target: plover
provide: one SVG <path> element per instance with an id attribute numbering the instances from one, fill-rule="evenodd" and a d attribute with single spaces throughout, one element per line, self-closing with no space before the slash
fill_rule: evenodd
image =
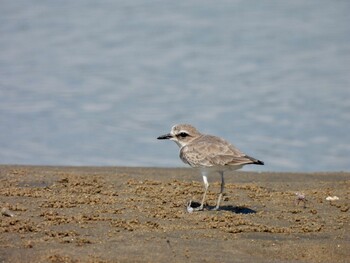
<path id="1" fill-rule="evenodd" d="M 215 208 L 213 210 L 219 209 L 220 204 L 224 190 L 225 183 L 224 178 L 224 172 L 228 170 L 237 170 L 248 164 L 264 165 L 264 162 L 249 156 L 240 151 L 234 146 L 225 140 L 219 137 L 200 133 L 196 128 L 188 124 L 179 124 L 173 126 L 170 133 L 158 137 L 157 139 L 169 139 L 176 142 L 180 149 L 180 157 L 183 162 L 190 165 L 192 167 L 200 169 L 203 178 L 204 186 L 204 192 L 200 206 L 193 210 L 203 210 L 205 199 L 209 185 L 207 176 L 212 172 L 218 172 L 221 176 L 221 187 Z"/>

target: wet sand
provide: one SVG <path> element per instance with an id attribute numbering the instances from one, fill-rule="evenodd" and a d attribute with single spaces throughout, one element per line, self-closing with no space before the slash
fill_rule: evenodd
<path id="1" fill-rule="evenodd" d="M 55 167 L 7 166 L 1 165 L 0 170 L 0 262 L 223 262 L 349 262 L 350 254 L 350 173 L 267 173 L 241 172 L 227 173 L 225 177 L 227 184 L 221 210 L 187 213 L 186 204 L 189 200 L 200 201 L 204 189 L 198 171 L 187 169 L 134 168 L 112 167 Z M 219 177 L 209 177 L 211 183 L 207 200 L 207 207 L 214 207 L 219 189 Z M 296 192 L 304 194 L 307 201 L 297 200 Z M 327 201 L 326 196 L 338 196 L 339 200 Z"/>

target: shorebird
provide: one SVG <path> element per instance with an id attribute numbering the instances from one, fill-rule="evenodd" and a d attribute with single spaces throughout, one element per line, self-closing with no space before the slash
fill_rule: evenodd
<path id="1" fill-rule="evenodd" d="M 183 162 L 195 168 L 199 168 L 204 181 L 204 192 L 200 206 L 193 209 L 198 211 L 203 210 L 206 196 L 209 185 L 208 178 L 209 173 L 216 172 L 221 175 L 221 186 L 216 205 L 213 210 L 218 210 L 223 195 L 225 183 L 224 178 L 224 172 L 230 170 L 237 170 L 248 164 L 264 165 L 264 162 L 247 155 L 225 140 L 219 137 L 200 133 L 196 128 L 188 124 L 178 124 L 173 126 L 170 133 L 158 137 L 157 139 L 168 139 L 176 142 L 176 143 L 180 148 L 180 157 Z"/>

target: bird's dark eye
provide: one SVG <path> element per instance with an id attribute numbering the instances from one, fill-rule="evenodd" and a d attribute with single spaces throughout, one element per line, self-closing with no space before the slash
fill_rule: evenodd
<path id="1" fill-rule="evenodd" d="M 185 132 L 182 132 L 177 135 L 183 138 L 184 138 L 186 137 L 190 135 Z"/>

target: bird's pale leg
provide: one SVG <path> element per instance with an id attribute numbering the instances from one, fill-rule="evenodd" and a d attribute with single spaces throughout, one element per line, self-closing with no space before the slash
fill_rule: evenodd
<path id="1" fill-rule="evenodd" d="M 202 198 L 201 205 L 198 207 L 193 210 L 199 211 L 203 210 L 204 204 L 206 197 L 207 192 L 209 185 L 206 173 L 204 172 L 202 172 L 202 174 L 204 185 L 205 190 Z"/>
<path id="2" fill-rule="evenodd" d="M 218 210 L 220 205 L 221 200 L 223 195 L 225 183 L 224 180 L 224 172 L 220 171 L 222 172 L 219 172 L 221 176 L 221 188 L 218 198 L 216 206 L 213 210 Z"/>

